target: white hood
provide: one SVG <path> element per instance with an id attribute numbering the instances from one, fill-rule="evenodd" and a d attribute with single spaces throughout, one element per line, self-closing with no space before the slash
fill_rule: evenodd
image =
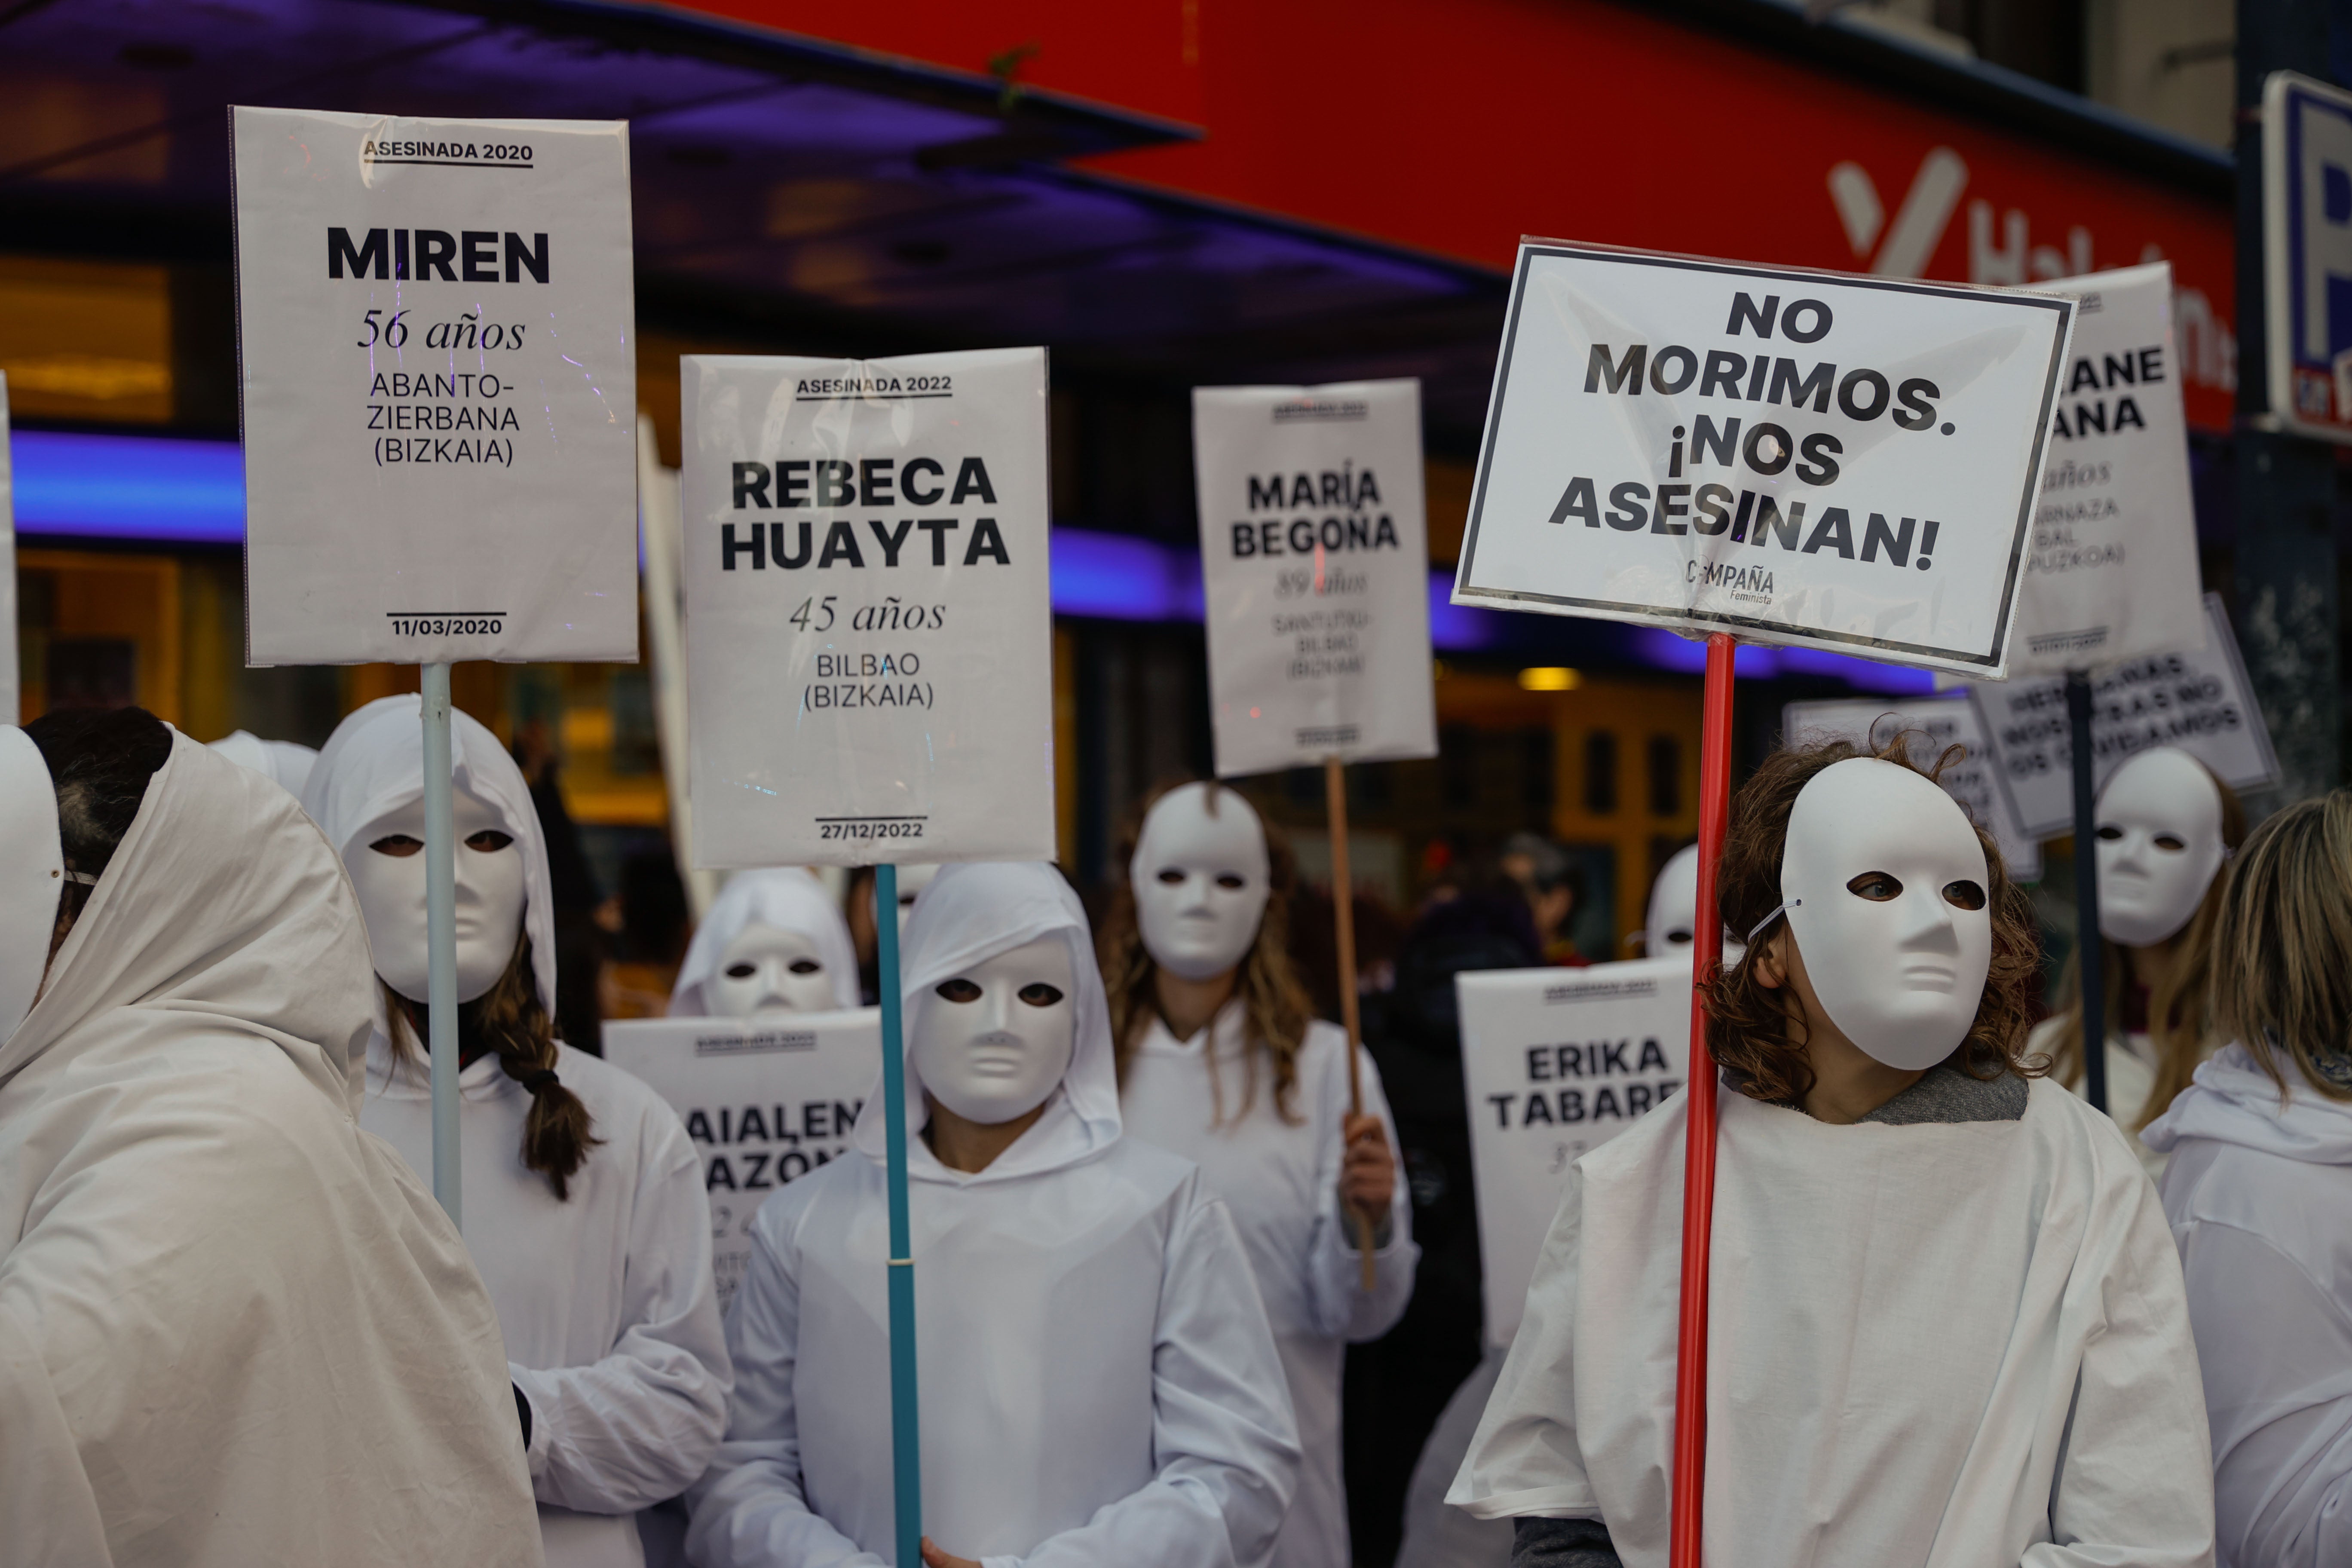
<path id="1" fill-rule="evenodd" d="M 299 800 L 305 792 L 308 779 L 320 753 L 316 750 L 296 742 L 264 740 L 240 729 L 209 744 L 209 749 L 246 767 L 273 779 Z"/>
<path id="2" fill-rule="evenodd" d="M 344 718 L 320 752 L 302 796 L 302 805 L 318 823 L 339 856 L 349 857 L 354 839 L 380 818 L 417 800 L 424 794 L 421 698 L 404 693 L 373 701 Z M 495 810 L 524 856 L 526 888 L 524 927 L 530 939 L 535 979 L 542 1006 L 552 1019 L 556 1010 L 556 946 L 552 927 L 551 885 L 544 840 L 527 783 L 511 757 L 488 729 L 464 711 L 453 709 L 451 718 L 452 774 L 457 786 Z"/>
<path id="3" fill-rule="evenodd" d="M 2200 1138 L 2315 1164 L 2352 1166 L 2352 1101 L 2330 1099 L 2313 1089 L 2292 1060 L 2280 1054 L 2291 1092 L 2284 1096 L 2278 1083 L 2261 1068 L 2242 1045 L 2232 1043 L 2198 1067 L 2192 1085 L 2139 1135 L 2148 1146 L 2168 1153 L 2182 1139 Z"/>
<path id="4" fill-rule="evenodd" d="M 915 1038 L 920 1009 L 933 1002 L 932 987 L 985 960 L 1056 932 L 1068 943 L 1076 988 L 1076 1037 L 1071 1062 L 1044 1116 L 980 1174 L 958 1179 L 970 1183 L 1003 1180 L 1054 1170 L 1086 1160 L 1118 1142 L 1121 1121 L 1107 1001 L 1084 909 L 1066 880 L 1048 864 L 1026 862 L 952 864 L 943 868 L 918 900 L 906 926 L 901 958 L 904 1039 Z M 879 1163 L 886 1155 L 879 1075 L 856 1125 L 854 1142 L 860 1152 Z M 911 1137 L 929 1119 L 920 1078 L 910 1053 L 906 1059 L 907 1123 Z"/>
<path id="5" fill-rule="evenodd" d="M 806 936 L 814 942 L 832 984 L 836 1008 L 852 1009 L 860 1005 L 855 943 L 842 914 L 814 875 L 797 868 L 744 870 L 730 877 L 696 931 L 680 969 L 668 1008 L 670 1016 L 709 1016 L 714 1011 L 705 985 L 715 974 L 728 946 L 748 927 L 758 924 Z"/>

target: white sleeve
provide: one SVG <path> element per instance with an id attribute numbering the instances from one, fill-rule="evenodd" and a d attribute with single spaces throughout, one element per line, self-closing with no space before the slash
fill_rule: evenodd
<path id="1" fill-rule="evenodd" d="M 76 1436 L 58 1398 L 38 1336 L 21 1321 L 14 1305 L 0 1303 L 0 1517 L 7 1520 L 9 1560 L 14 1563 L 72 1564 L 101 1568 L 113 1563 L 95 1494 L 82 1460 Z"/>
<path id="2" fill-rule="evenodd" d="M 1087 1524 L 1048 1538 L 1018 1562 L 1026 1568 L 1261 1568 L 1268 1560 L 1297 1481 L 1301 1453 L 1283 1371 L 1246 1257 L 1223 1203 L 1201 1194 L 1194 1176 L 1192 1197 L 1175 1221 L 1163 1272 L 1153 1358 L 1155 1477 L 1143 1489 L 1097 1510 Z M 985 1568 L 1004 1568 L 1012 1560 L 989 1558 Z M 831 1563 L 831 1559 L 785 1558 L 793 1563 Z"/>
<path id="3" fill-rule="evenodd" d="M 700 1475 L 725 1430 L 730 1369 L 715 1295 L 709 1213 L 699 1161 L 682 1127 L 666 1107 L 644 1125 L 645 1151 L 630 1222 L 621 1333 L 605 1356 L 587 1365 L 538 1370 L 510 1363 L 510 1377 L 531 1405 L 529 1468 L 539 1501 L 578 1511 L 601 1514 L 630 1513 L 677 1496 Z"/>
<path id="4" fill-rule="evenodd" d="M 701 1568 L 883 1568 L 883 1559 L 866 1552 L 809 1508 L 803 1491 L 797 1414 L 793 1392 L 799 1313 L 797 1278 L 762 1225 L 755 1223 L 745 1274 L 730 1303 L 725 1332 L 736 1375 L 727 1432 L 707 1472 L 687 1495 L 691 1519 L 686 1544 L 688 1560 Z"/>
<path id="5" fill-rule="evenodd" d="M 2089 1568 L 2128 1563 L 2135 1568 L 2208 1568 L 2215 1561 L 2210 1447 L 2179 1262 L 2153 1186 L 2135 1165 L 2119 1205 L 2094 1206 L 2094 1226 L 2104 1219 L 2116 1239 L 2106 1258 L 2079 1258 L 2067 1294 L 2084 1298 L 2095 1315 L 2083 1350 L 2049 1504 L 2051 1540 L 2030 1546 L 2021 1558 L 2022 1568 Z"/>
<path id="6" fill-rule="evenodd" d="M 2222 1561 L 2267 1568 L 2325 1568 L 2352 1563 L 2352 1320 L 2346 1307 L 2292 1258 L 2258 1236 L 2228 1225 L 2196 1220 L 2183 1226 L 2179 1239 L 2215 1451 L 2215 1504 Z"/>
<path id="7" fill-rule="evenodd" d="M 1580 1278 L 1582 1171 L 1573 1163 L 1532 1277 L 1520 1326 L 1446 1502 L 1481 1519 L 1600 1517 L 1601 1510 L 1582 1461 L 1575 1415 L 1574 1324 Z"/>
<path id="8" fill-rule="evenodd" d="M 1309 1294 L 1318 1329 L 1325 1336 L 1361 1342 L 1381 1337 L 1402 1318 L 1412 1295 L 1420 1251 L 1411 1237 L 1411 1203 L 1397 1137 L 1376 1068 L 1369 1052 L 1358 1047 L 1364 1105 L 1383 1125 L 1395 1173 L 1387 1243 L 1375 1252 L 1374 1289 L 1364 1290 L 1355 1215 L 1341 1206 L 1338 1189 L 1345 1156 L 1344 1117 L 1349 1106 L 1342 1043 L 1342 1066 L 1328 1076 L 1324 1104 L 1307 1109 L 1318 1117 L 1319 1205 L 1310 1255 Z"/>

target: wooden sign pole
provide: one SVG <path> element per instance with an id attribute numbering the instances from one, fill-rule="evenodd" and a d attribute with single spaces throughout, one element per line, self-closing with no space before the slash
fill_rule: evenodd
<path id="1" fill-rule="evenodd" d="M 1349 1046 L 1348 1067 L 1350 1116 L 1360 1117 L 1364 1113 L 1359 1053 L 1360 1038 L 1360 1016 L 1352 908 L 1352 880 L 1349 852 L 1344 764 L 1336 753 L 1326 757 L 1325 769 L 1340 1004 Z M 1375 1289 L 1376 1268 L 1373 1220 L 1360 1211 L 1353 1211 L 1361 1269 L 1361 1286 L 1368 1294 Z"/>

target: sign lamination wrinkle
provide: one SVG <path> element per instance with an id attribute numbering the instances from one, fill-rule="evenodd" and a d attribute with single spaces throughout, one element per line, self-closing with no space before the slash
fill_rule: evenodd
<path id="1" fill-rule="evenodd" d="M 1046 365 L 1043 349 L 1013 349 L 858 361 L 725 356 L 685 358 L 683 507 L 694 864 L 713 868 L 1054 858 Z"/>
<path id="2" fill-rule="evenodd" d="M 1647 623 L 1831 649 L 1984 677 L 2005 668 L 2013 608 L 2075 305 L 2069 298 L 1762 268 L 1532 242 L 1522 245 L 1454 595 L 1456 602 Z"/>
<path id="3" fill-rule="evenodd" d="M 247 471 L 248 658 L 255 665 L 362 661 L 630 660 L 636 658 L 634 274 L 626 124 L 618 121 L 459 121 L 241 108 L 232 110 L 242 419 Z"/>

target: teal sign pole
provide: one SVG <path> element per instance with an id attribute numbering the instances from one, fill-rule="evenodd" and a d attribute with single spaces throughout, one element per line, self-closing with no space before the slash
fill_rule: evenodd
<path id="1" fill-rule="evenodd" d="M 885 863 L 875 868 L 874 900 L 882 1030 L 888 1221 L 888 1293 L 897 1560 L 901 1568 L 918 1568 L 922 1535 L 919 1433 L 913 1261 L 910 1238 L 903 1031 L 896 868 Z"/>

